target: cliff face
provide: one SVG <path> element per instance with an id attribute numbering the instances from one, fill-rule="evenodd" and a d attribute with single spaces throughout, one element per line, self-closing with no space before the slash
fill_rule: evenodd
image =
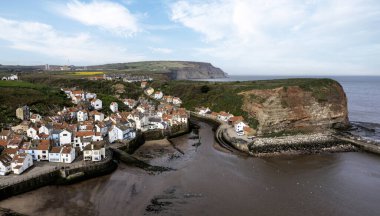
<path id="1" fill-rule="evenodd" d="M 207 79 L 222 78 L 226 78 L 227 76 L 228 75 L 219 68 L 214 67 L 213 65 L 209 63 L 195 62 L 190 62 L 186 67 L 176 68 L 174 68 L 170 69 L 171 73 L 171 78 L 176 80 L 193 79 Z"/>
<path id="2" fill-rule="evenodd" d="M 296 86 L 279 87 L 272 89 L 266 89 L 262 90 L 258 89 L 245 91 L 240 93 L 243 97 L 243 104 L 242 109 L 251 117 L 257 119 L 258 123 L 257 131 L 259 135 L 265 134 L 282 133 L 313 132 L 320 132 L 331 128 L 340 129 L 346 128 L 349 124 L 347 106 L 347 99 L 342 87 L 339 83 L 334 81 L 326 85 L 307 89 Z"/>

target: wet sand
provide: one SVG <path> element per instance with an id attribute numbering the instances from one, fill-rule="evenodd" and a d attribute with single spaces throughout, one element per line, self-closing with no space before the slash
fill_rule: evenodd
<path id="1" fill-rule="evenodd" d="M 380 211 L 380 157 L 372 154 L 351 152 L 347 153 L 327 153 L 312 155 L 297 155 L 268 158 L 254 158 L 235 155 L 216 149 L 212 129 L 206 124 L 200 123 L 201 146 L 192 145 L 198 140 L 188 139 L 189 134 L 172 140 L 175 148 L 167 143 L 152 149 L 162 149 L 151 157 L 143 155 L 157 151 L 145 147 L 136 152 L 137 156 L 155 165 L 163 165 L 177 169 L 176 170 L 153 175 L 139 169 L 120 164 L 119 168 L 112 174 L 67 186 L 49 186 L 1 201 L 0 207 L 9 208 L 21 213 L 40 216 L 49 215 L 377 215 Z M 175 149 L 180 149 L 184 154 Z"/>

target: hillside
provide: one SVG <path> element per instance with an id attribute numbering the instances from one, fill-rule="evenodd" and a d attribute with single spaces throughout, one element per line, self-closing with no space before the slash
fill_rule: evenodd
<path id="1" fill-rule="evenodd" d="M 189 109 L 201 106 L 209 107 L 214 111 L 228 111 L 235 115 L 242 115 L 252 127 L 256 128 L 259 134 L 266 135 L 273 135 L 287 133 L 312 132 L 332 128 L 345 128 L 348 124 L 347 100 L 343 90 L 339 83 L 330 79 L 286 79 L 282 80 L 254 81 L 222 83 L 181 81 L 165 82 L 154 82 L 153 87 L 159 88 L 166 93 L 181 97 L 184 102 L 184 106 Z"/>
<path id="2" fill-rule="evenodd" d="M 70 101 L 66 97 L 59 89 L 48 87 L 50 86 L 19 81 L 0 81 L 0 92 L 1 90 L 0 99 L 0 128 L 12 123 L 16 123 L 20 121 L 15 117 L 15 110 L 20 106 L 25 105 L 29 105 L 32 112 L 38 113 L 43 115 L 52 114 L 52 112 L 59 110 L 62 107 L 71 105 Z"/>
<path id="3" fill-rule="evenodd" d="M 92 70 L 115 70 L 132 73 L 145 74 L 162 74 L 166 76 L 171 79 L 177 80 L 190 79 L 205 79 L 220 78 L 224 78 L 228 75 L 220 69 L 215 67 L 209 63 L 198 62 L 176 61 L 146 61 L 142 62 L 120 63 L 91 66 L 88 66 L 87 69 Z"/>

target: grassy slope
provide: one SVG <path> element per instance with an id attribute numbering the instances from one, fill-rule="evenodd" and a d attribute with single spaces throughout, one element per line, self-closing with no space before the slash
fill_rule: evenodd
<path id="1" fill-rule="evenodd" d="M 31 111 L 37 113 L 44 115 L 46 115 L 64 106 L 70 105 L 70 101 L 66 99 L 66 97 L 59 89 L 50 87 L 45 85 L 28 83 L 29 82 L 15 81 L 0 81 L 0 123 L 5 123 L 5 124 L 18 122 L 15 116 L 15 111 L 19 106 L 27 104 L 31 107 Z"/>
<path id="2" fill-rule="evenodd" d="M 209 107 L 214 111 L 226 111 L 236 115 L 242 115 L 252 127 L 257 127 L 257 121 L 252 118 L 248 118 L 248 113 L 244 112 L 241 108 L 243 104 L 243 97 L 237 94 L 241 92 L 254 89 L 271 89 L 281 87 L 294 86 L 298 86 L 307 91 L 311 91 L 318 100 L 322 102 L 326 97 L 326 93 L 324 90 L 336 81 L 329 79 L 285 79 L 283 80 L 248 81 L 244 82 L 230 82 L 226 83 L 206 82 L 178 81 L 164 82 L 156 81 L 151 85 L 155 88 L 161 89 L 165 94 L 169 94 L 180 97 L 184 103 L 184 107 L 191 109 L 201 106 Z M 210 90 L 206 93 L 202 93 L 201 88 L 203 86 L 208 86 Z"/>

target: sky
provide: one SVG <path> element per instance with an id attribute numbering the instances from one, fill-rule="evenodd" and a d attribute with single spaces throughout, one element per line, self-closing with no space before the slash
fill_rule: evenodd
<path id="1" fill-rule="evenodd" d="M 38 65 L 43 64 L 55 64 L 92 65 L 96 64 L 153 60 L 176 60 L 210 62 L 231 75 L 380 75 L 380 0 L 117 0 L 112 1 L 102 0 L 71 0 L 67 1 L 51 0 L 1 0 L 0 5 L 0 64 Z"/>

